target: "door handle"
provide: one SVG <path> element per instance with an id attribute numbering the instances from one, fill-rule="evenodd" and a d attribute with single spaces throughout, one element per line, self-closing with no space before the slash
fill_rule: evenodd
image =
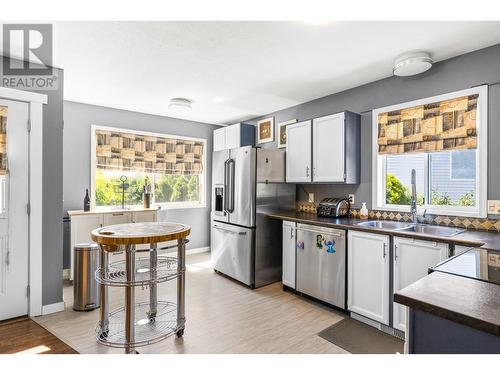
<path id="1" fill-rule="evenodd" d="M 294 237 L 293 233 L 294 229 L 295 228 L 290 228 L 290 238 L 293 239 Z"/>
<path id="2" fill-rule="evenodd" d="M 320 230 L 315 230 L 300 228 L 298 228 L 297 231 L 310 232 L 316 234 L 322 234 L 334 236 L 341 238 L 344 238 L 344 236 L 342 233 L 334 232 L 324 232 Z"/>
<path id="3" fill-rule="evenodd" d="M 306 166 L 306 177 L 309 177 L 309 166 Z"/>
<path id="4" fill-rule="evenodd" d="M 224 228 L 216 225 L 212 225 L 212 227 L 220 230 L 223 231 L 239 235 L 246 235 L 247 233 L 243 231 L 235 231 Z"/>
<path id="5" fill-rule="evenodd" d="M 383 257 L 385 260 L 387 253 L 387 245 L 385 242 L 383 245 Z"/>
<path id="6" fill-rule="evenodd" d="M 397 251 L 398 247 L 395 243 L 394 248 L 394 253 L 395 257 L 394 260 L 396 261 L 398 258 Z"/>
<path id="7" fill-rule="evenodd" d="M 223 184 L 224 184 L 223 190 L 224 188 L 223 199 L 223 212 L 225 213 L 229 212 L 227 210 L 227 202 L 229 193 L 228 191 L 227 176 L 228 170 L 227 166 L 229 159 L 226 159 L 224 163 L 224 180 Z"/>
<path id="8" fill-rule="evenodd" d="M 7 249 L 6 260 L 5 262 L 7 267 L 9 267 L 10 263 L 10 251 L 8 250 Z"/>
<path id="9" fill-rule="evenodd" d="M 226 210 L 230 213 L 234 213 L 234 195 L 235 175 L 235 163 L 234 159 L 230 159 L 228 160 L 229 180 L 229 187 L 230 185 L 229 194 L 229 206 Z"/>

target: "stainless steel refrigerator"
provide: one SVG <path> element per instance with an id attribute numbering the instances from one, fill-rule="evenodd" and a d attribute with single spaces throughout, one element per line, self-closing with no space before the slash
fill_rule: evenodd
<path id="1" fill-rule="evenodd" d="M 267 217 L 266 213 L 294 209 L 296 189 L 295 184 L 285 184 L 285 150 L 271 150 L 248 146 L 227 150 L 213 152 L 211 231 L 211 256 L 214 270 L 254 288 L 281 280 L 282 272 L 282 251 L 281 222 Z"/>

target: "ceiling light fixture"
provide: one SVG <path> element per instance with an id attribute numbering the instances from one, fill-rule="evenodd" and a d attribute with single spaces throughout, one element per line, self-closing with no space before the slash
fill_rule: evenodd
<path id="1" fill-rule="evenodd" d="M 184 98 L 171 98 L 169 104 L 169 109 L 188 111 L 192 110 L 192 101 L 188 99 Z"/>
<path id="2" fill-rule="evenodd" d="M 417 52 L 419 53 L 406 54 L 396 59 L 393 69 L 393 74 L 396 76 L 410 76 L 422 73 L 426 71 L 432 67 L 432 60 L 428 53 L 422 52 Z"/>

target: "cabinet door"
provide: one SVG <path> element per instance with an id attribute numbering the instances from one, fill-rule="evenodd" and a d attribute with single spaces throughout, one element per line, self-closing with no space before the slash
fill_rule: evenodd
<path id="1" fill-rule="evenodd" d="M 224 127 L 214 130 L 213 135 L 213 151 L 218 151 L 226 149 L 226 131 L 225 127 Z"/>
<path id="2" fill-rule="evenodd" d="M 295 226 L 295 222 L 283 221 L 283 229 L 282 233 L 283 241 L 283 250 L 282 283 L 287 286 L 296 289 L 296 255 Z"/>
<path id="3" fill-rule="evenodd" d="M 344 113 L 337 114 L 315 119 L 313 121 L 313 143 L 312 147 L 313 153 L 313 182 L 344 182 L 345 178 L 345 128 Z"/>
<path id="4" fill-rule="evenodd" d="M 286 131 L 287 136 L 286 155 L 286 182 L 311 182 L 311 121 L 304 121 L 299 123 L 287 126 Z"/>
<path id="5" fill-rule="evenodd" d="M 157 220 L 157 212 L 155 211 L 137 211 L 139 212 L 134 212 L 132 215 L 132 222 L 136 223 L 145 222 L 156 222 Z"/>
<path id="6" fill-rule="evenodd" d="M 128 223 L 132 222 L 132 216 L 130 212 L 116 212 L 112 213 L 107 213 L 103 214 L 103 226 Z"/>
<path id="7" fill-rule="evenodd" d="M 362 232 L 350 231 L 348 233 L 348 309 L 351 311 L 387 325 L 389 324 L 389 237 L 384 235 L 380 235 Z"/>
<path id="8" fill-rule="evenodd" d="M 76 215 L 71 217 L 71 242 L 70 257 L 71 261 L 70 268 L 70 279 L 73 280 L 73 276 L 74 270 L 73 271 L 74 255 L 74 248 L 76 244 L 83 243 L 92 242 L 90 235 L 91 231 L 102 226 L 102 214 L 86 214 L 84 215 Z"/>
<path id="9" fill-rule="evenodd" d="M 228 126 L 224 129 L 226 130 L 225 137 L 226 138 L 225 143 L 225 148 L 228 149 L 236 148 L 240 147 L 240 126 L 241 125 L 238 124 L 234 125 Z"/>
<path id="10" fill-rule="evenodd" d="M 394 250 L 393 254 L 394 274 L 394 284 L 393 289 L 394 293 L 406 287 L 424 277 L 428 274 L 428 269 L 436 265 L 448 257 L 449 244 L 394 237 Z M 393 303 L 393 327 L 400 330 L 405 331 L 406 323 L 406 307 L 397 303 Z"/>

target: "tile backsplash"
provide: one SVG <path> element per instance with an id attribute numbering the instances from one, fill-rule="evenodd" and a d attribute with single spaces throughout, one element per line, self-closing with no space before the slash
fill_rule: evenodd
<path id="1" fill-rule="evenodd" d="M 428 213 L 425 218 L 419 217 L 419 222 L 424 222 L 428 224 L 439 225 L 464 228 L 474 230 L 478 230 L 496 232 L 500 233 L 500 220 L 485 218 L 476 218 L 460 216 L 432 215 Z M 388 220 L 409 222 L 413 219 L 410 213 L 403 212 L 389 211 L 369 210 L 368 218 L 372 220 Z M 317 204 L 308 202 L 299 201 L 296 205 L 296 210 L 299 212 L 316 213 Z M 359 218 L 359 209 L 351 209 L 349 216 L 353 218 Z"/>

